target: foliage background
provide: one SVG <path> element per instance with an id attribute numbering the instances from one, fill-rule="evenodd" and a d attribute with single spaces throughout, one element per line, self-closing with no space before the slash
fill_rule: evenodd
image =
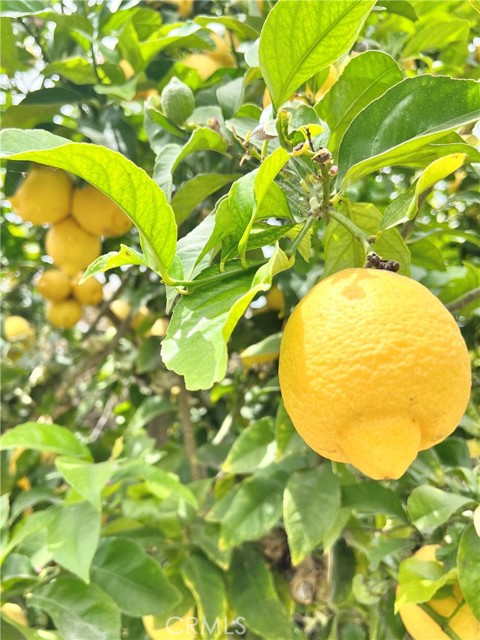
<path id="1" fill-rule="evenodd" d="M 445 93 L 427 83 L 415 108 L 404 112 L 395 93 L 381 103 L 407 142 L 397 164 L 389 158 L 360 172 L 359 153 L 376 132 L 371 110 L 366 123 L 344 132 L 361 108 L 404 79 L 446 77 L 478 79 L 480 38 L 477 2 L 380 1 L 344 23 L 345 39 L 333 38 L 311 69 L 297 74 L 292 86 L 281 75 L 319 26 L 298 9 L 336 3 L 296 3 L 297 21 L 280 20 L 257 41 L 274 2 L 2 2 L 3 127 L 26 130 L 14 137 L 28 161 L 29 129 L 45 130 L 74 142 L 90 142 L 123 155 L 161 184 L 179 227 L 178 254 L 186 267 L 190 250 L 196 260 L 214 229 L 218 233 L 207 257 L 216 264 L 206 275 L 219 275 L 218 260 L 210 251 L 220 244 L 227 269 L 241 269 L 242 241 L 262 182 L 254 180 L 262 159 L 266 218 L 253 220 L 247 260 L 262 263 L 271 258 L 258 289 L 251 280 L 239 286 L 248 299 L 235 329 L 229 325 L 228 360 L 222 335 L 234 280 L 214 281 L 189 299 L 208 300 L 220 294 L 219 308 L 212 308 L 211 325 L 202 328 L 217 356 L 203 361 L 198 341 L 175 343 L 175 329 L 188 324 L 189 302 L 178 303 L 161 360 L 161 337 L 145 335 L 156 318 L 171 315 L 172 287 L 165 287 L 165 271 L 104 260 L 106 297 L 127 299 L 134 313 L 146 304 L 151 315 L 134 331 L 105 305 L 89 312 L 74 330 L 59 332 L 45 323 L 44 304 L 33 286 L 48 259 L 42 254 L 45 229 L 24 223 L 9 208 L 8 200 L 29 164 L 10 160 L 3 165 L 5 208 L 2 218 L 3 313 L 25 315 L 37 330 L 34 344 L 2 342 L 2 425 L 3 601 L 20 604 L 28 619 L 28 628 L 1 617 L 6 638 L 146 638 L 140 617 L 152 614 L 164 621 L 196 607 L 198 617 L 225 621 L 211 637 L 225 637 L 226 628 L 240 615 L 248 627 L 244 638 L 402 638 L 407 636 L 393 605 L 400 563 L 419 546 L 434 541 L 442 544 L 445 572 L 429 582 L 428 598 L 458 575 L 468 604 L 479 613 L 474 593 L 475 562 L 478 559 L 472 512 L 478 502 L 478 287 L 480 286 L 477 132 L 450 83 Z M 473 398 L 460 426 L 446 442 L 422 453 L 400 481 L 369 482 L 354 469 L 320 459 L 300 441 L 281 403 L 275 360 L 283 323 L 293 307 L 320 277 L 349 266 L 362 266 L 365 253 L 339 221 L 318 222 L 300 244 L 294 264 L 287 258 L 311 205 L 313 164 L 307 156 L 281 164 L 305 140 L 305 125 L 319 131 L 316 146 L 323 144 L 333 152 L 342 178 L 353 165 L 357 172 L 346 185 L 339 210 L 367 234 L 385 231 L 376 247 L 451 306 L 472 354 Z M 142 244 L 136 229 L 121 241 L 139 252 L 166 232 L 167 208 L 151 209 L 139 180 L 126 207 L 140 229 L 147 229 Z M 195 93 L 196 110 L 184 126 L 164 118 L 157 96 L 173 75 L 187 83 Z M 94 171 L 87 157 L 72 153 L 79 170 L 64 167 L 92 182 L 109 179 L 112 196 L 123 187 L 126 165 L 98 150 L 104 172 Z M 215 51 L 216 30 L 231 48 L 208 79 L 184 63 L 189 51 Z M 411 124 L 445 111 L 455 126 L 444 126 L 433 150 L 407 132 Z M 287 103 L 292 121 L 272 126 L 274 108 L 264 105 L 265 80 L 277 106 Z M 264 294 L 273 282 L 282 291 L 286 306 L 270 309 Z M 418 574 L 410 576 L 410 597 L 415 602 L 425 601 Z M 228 211 L 242 220 L 240 232 L 218 222 Z M 44 163 L 68 162 L 53 145 Z M 361 100 L 366 72 L 372 72 L 372 93 Z M 120 249 L 117 238 L 104 242 L 104 253 Z M 253 364 L 240 356 L 248 346 L 258 361 Z M 466 153 L 459 166 L 448 164 L 453 154 Z M 192 274 L 175 272 L 174 277 L 189 280 Z M 415 189 L 422 174 L 428 187 Z M 344 134 L 344 164 L 338 151 Z"/>

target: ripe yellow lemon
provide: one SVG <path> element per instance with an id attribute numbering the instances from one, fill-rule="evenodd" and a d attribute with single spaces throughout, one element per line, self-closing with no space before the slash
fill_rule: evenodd
<path id="1" fill-rule="evenodd" d="M 51 223 L 57 223 L 69 215 L 73 185 L 67 173 L 61 169 L 45 166 L 34 166 L 28 173 L 25 179 L 21 184 L 14 196 L 10 197 L 13 211 L 23 219 L 37 225 Z"/>
<path id="2" fill-rule="evenodd" d="M 82 317 L 82 308 L 78 301 L 71 299 L 60 302 L 54 302 L 50 304 L 47 309 L 47 319 L 52 325 L 58 328 L 64 329 L 73 327 Z"/>
<path id="3" fill-rule="evenodd" d="M 220 62 L 216 60 L 206 53 L 193 53 L 186 56 L 182 61 L 186 66 L 196 70 L 203 81 L 209 78 L 212 74 L 223 66 Z"/>
<path id="4" fill-rule="evenodd" d="M 193 10 L 194 0 L 166 0 L 167 3 L 177 6 L 177 11 L 180 17 L 184 18 L 188 18 L 191 14 Z"/>
<path id="5" fill-rule="evenodd" d="M 66 274 L 59 270 L 55 269 L 51 269 L 44 272 L 39 279 L 37 283 L 37 289 L 40 295 L 44 298 L 51 301 L 58 302 L 62 301 L 68 298 L 72 291 L 72 286 L 69 279 Z"/>
<path id="6" fill-rule="evenodd" d="M 79 282 L 82 276 L 81 272 L 74 277 L 72 281 L 73 295 L 76 300 L 82 304 L 95 306 L 100 304 L 103 298 L 103 289 L 102 285 L 99 281 L 92 277 L 81 284 Z"/>
<path id="7" fill-rule="evenodd" d="M 116 299 L 111 302 L 110 307 L 111 310 L 119 320 L 124 321 L 131 312 L 131 305 L 127 301 L 120 299 Z"/>
<path id="8" fill-rule="evenodd" d="M 283 311 L 285 307 L 285 300 L 283 292 L 277 287 L 275 286 L 270 289 L 266 295 L 266 305 L 268 310 L 273 311 Z"/>
<path id="9" fill-rule="evenodd" d="M 469 398 L 471 377 L 468 350 L 454 319 L 442 304 L 427 288 L 411 279 L 388 271 L 353 268 L 336 273 L 317 284 L 297 306 L 287 323 L 281 343 L 279 373 L 281 391 L 286 409 L 298 432 L 310 447 L 324 457 L 352 465 L 373 479 L 400 478 L 419 452 L 440 442 L 453 432 L 464 412 Z"/>
<path id="10" fill-rule="evenodd" d="M 173 638 L 178 638 L 182 640 L 190 640 L 197 637 L 194 623 L 196 619 L 194 617 L 194 610 L 190 609 L 183 617 L 173 616 L 167 621 L 167 627 L 158 627 L 155 616 L 144 616 L 142 619 L 146 633 L 153 640 L 170 640 Z"/>
<path id="11" fill-rule="evenodd" d="M 460 640 L 474 640 L 480 638 L 480 624 L 469 607 L 465 602 L 458 583 L 453 586 L 453 594 L 442 598 L 435 598 L 426 603 L 429 608 L 444 619 L 441 624 L 431 618 L 428 612 L 423 610 L 419 605 L 411 603 L 403 605 L 399 610 L 399 614 L 405 627 L 413 640 L 451 640 L 451 636 L 444 631 L 452 630 Z M 413 555 L 420 560 L 440 563 L 436 560 L 435 553 L 439 545 L 426 545 Z"/>
<path id="12" fill-rule="evenodd" d="M 8 341 L 22 340 L 30 337 L 34 335 L 34 329 L 26 319 L 17 315 L 5 317 L 3 321 L 3 330 L 4 336 Z"/>
<path id="13" fill-rule="evenodd" d="M 91 234 L 100 236 L 111 237 L 123 235 L 132 227 L 132 223 L 128 217 L 124 212 L 116 203 L 103 193 L 89 184 L 81 188 L 75 188 L 72 201 L 72 214 L 75 220 L 83 229 Z"/>
<path id="14" fill-rule="evenodd" d="M 169 322 L 168 318 L 158 318 L 153 324 L 151 328 L 145 333 L 146 337 L 153 336 L 161 337 L 165 337 L 168 327 Z"/>
<path id="15" fill-rule="evenodd" d="M 53 260 L 56 265 L 69 276 L 74 276 L 79 271 L 83 270 L 94 260 L 100 255 L 101 249 L 100 237 L 88 233 L 77 224 L 73 218 L 70 217 L 52 226 L 47 233 L 46 238 L 46 249 L 47 253 Z"/>
<path id="16" fill-rule="evenodd" d="M 0 606 L 0 610 L 5 616 L 19 625 L 27 627 L 28 625 L 28 621 L 26 616 L 22 608 L 18 605 L 13 603 L 8 602 Z"/>

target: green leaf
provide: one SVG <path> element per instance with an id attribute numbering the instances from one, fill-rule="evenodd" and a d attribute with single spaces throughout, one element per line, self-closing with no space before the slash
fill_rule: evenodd
<path id="1" fill-rule="evenodd" d="M 174 123 L 169 120 L 159 109 L 161 99 L 157 96 L 151 96 L 146 100 L 145 107 L 144 126 L 153 151 L 160 154 L 165 143 L 162 135 L 157 140 L 158 126 L 162 134 L 165 131 L 181 139 L 186 139 L 189 134 Z"/>
<path id="2" fill-rule="evenodd" d="M 240 223 L 245 229 L 239 242 L 239 252 L 243 260 L 246 252 L 249 236 L 255 221 L 258 217 L 258 213 L 276 177 L 288 161 L 289 155 L 285 149 L 279 147 L 274 152 L 264 159 L 254 178 L 254 197 L 255 203 L 252 208 L 240 206 L 233 199 L 230 204 L 233 210 L 234 217 L 239 214 L 240 219 L 249 215 L 249 220 Z M 276 212 L 276 216 L 280 216 L 280 212 Z"/>
<path id="3" fill-rule="evenodd" d="M 106 592 L 112 599 L 123 613 L 136 617 L 146 615 L 165 615 L 181 598 L 180 593 L 167 579 L 162 568 L 140 545 L 133 541 L 125 538 L 113 538 L 102 541 L 94 557 L 92 568 L 92 581 Z"/>
<path id="4" fill-rule="evenodd" d="M 44 0 L 2 0 L 2 7 L 1 11 L 3 16 L 11 18 L 14 18 L 33 15 L 43 13 L 49 9 Z"/>
<path id="5" fill-rule="evenodd" d="M 9 430 L 0 437 L 0 450 L 6 450 L 19 447 L 42 451 L 47 451 L 59 454 L 91 460 L 91 454 L 88 448 L 80 442 L 72 432 L 65 428 L 58 425 L 29 422 L 17 426 Z"/>
<path id="6" fill-rule="evenodd" d="M 96 84 L 98 80 L 92 65 L 87 59 L 80 57 L 74 57 L 69 59 L 59 60 L 47 65 L 44 70 L 44 74 L 48 77 L 54 75 L 59 75 L 69 81 L 77 85 L 87 85 Z"/>
<path id="7" fill-rule="evenodd" d="M 362 110 L 354 119 L 348 128 L 340 145 L 339 158 L 339 176 L 343 190 L 350 184 L 371 173 L 385 166 L 403 165 L 404 161 L 430 143 L 437 143 L 446 133 L 476 120 L 480 115 L 480 94 L 477 83 L 474 81 L 424 75 L 405 79 L 392 87 Z"/>
<path id="8" fill-rule="evenodd" d="M 102 191 L 118 204 L 127 214 L 138 228 L 144 252 L 151 268 L 159 271 L 162 275 L 166 274 L 174 258 L 176 245 L 176 226 L 173 212 L 166 199 L 165 195 L 145 172 L 119 153 L 94 144 L 76 143 L 52 134 L 46 131 L 9 129 L 0 134 L 2 157 L 12 160 L 29 160 L 65 169 L 86 180 Z"/>
<path id="9" fill-rule="evenodd" d="M 374 0 L 341 0 L 326 3 L 313 0 L 301 2 L 290 2 L 286 0 L 280 0 L 269 13 L 261 32 L 259 51 L 259 65 L 271 96 L 274 106 L 278 109 L 303 83 L 341 57 L 354 43 L 363 24 L 375 3 Z"/>
<path id="10" fill-rule="evenodd" d="M 457 494 L 453 494 L 428 485 L 422 485 L 414 489 L 407 500 L 407 510 L 410 518 L 415 527 L 423 533 L 429 533 L 445 522 L 456 512 L 461 508 L 472 502 L 472 500 L 463 496 Z"/>
<path id="11" fill-rule="evenodd" d="M 344 134 L 354 117 L 371 102 L 382 95 L 385 91 L 403 79 L 403 75 L 395 60 L 388 54 L 378 51 L 367 51 L 351 59 L 336 82 L 316 106 L 315 110 L 321 118 L 328 122 L 331 132 L 329 144 L 329 149 L 332 153 L 337 151 Z"/>
<path id="12" fill-rule="evenodd" d="M 294 640 L 295 636 L 289 614 L 283 605 L 276 590 L 272 574 L 265 565 L 264 558 L 259 552 L 248 546 L 236 551 L 234 555 L 232 565 L 227 575 L 229 595 L 233 606 L 238 613 L 245 621 L 246 626 L 261 638 L 267 640 Z"/>
<path id="13" fill-rule="evenodd" d="M 220 525 L 216 522 L 209 522 L 205 521 L 200 525 L 192 526 L 190 532 L 190 539 L 191 543 L 199 547 L 207 556 L 213 562 L 223 570 L 225 571 L 229 568 L 232 554 L 232 549 L 220 549 L 219 545 L 220 539 Z"/>
<path id="14" fill-rule="evenodd" d="M 182 184 L 174 196 L 171 203 L 176 219 L 178 225 L 182 224 L 194 209 L 204 200 L 209 196 L 228 184 L 236 180 L 241 176 L 238 174 L 199 174 L 190 180 Z"/>
<path id="15" fill-rule="evenodd" d="M 172 412 L 175 409 L 164 395 L 155 395 L 147 398 L 138 408 L 129 422 L 128 427 L 128 432 L 131 434 L 142 429 L 158 416 Z"/>
<path id="16" fill-rule="evenodd" d="M 226 154 L 228 143 L 218 132 L 206 127 L 199 127 L 192 134 L 186 143 L 182 146 L 178 144 L 172 144 L 165 145 L 162 137 L 154 169 L 154 179 L 165 192 L 170 200 L 173 183 L 173 174 L 183 160 L 192 153 L 203 151 L 214 151 L 221 154 Z"/>
<path id="17" fill-rule="evenodd" d="M 433 598 L 436 592 L 447 584 L 454 584 L 456 581 L 456 567 L 446 573 L 440 562 L 436 561 L 427 561 L 412 557 L 401 562 L 399 566 L 398 581 L 399 585 L 395 603 L 395 613 L 405 604 L 427 602 Z"/>
<path id="18" fill-rule="evenodd" d="M 101 510 L 101 496 L 103 488 L 111 476 L 114 467 L 110 461 L 94 464 L 76 459 L 62 456 L 56 459 L 55 465 L 66 481 L 83 497 L 99 511 Z"/>
<path id="19" fill-rule="evenodd" d="M 410 191 L 395 200 L 386 208 L 380 229 L 385 230 L 413 218 L 416 214 L 418 210 L 420 196 L 437 183 L 455 171 L 464 164 L 467 154 L 457 153 L 444 156 L 434 161 L 427 166 L 418 180 L 412 194 Z"/>
<path id="20" fill-rule="evenodd" d="M 269 289 L 274 275 L 290 267 L 292 261 L 277 247 L 269 261 L 252 274 L 251 268 L 243 270 L 237 261 L 230 262 L 221 274 L 218 265 L 206 269 L 195 279 L 195 283 L 213 276 L 215 280 L 206 287 L 200 287 L 193 289 L 192 293 L 183 296 L 176 306 L 169 325 L 166 336 L 162 343 L 162 356 L 166 367 L 184 376 L 187 389 L 193 390 L 209 388 L 224 377 L 228 360 L 227 343 L 235 326 L 256 294 Z M 197 357 L 202 352 L 202 361 Z"/>
<path id="21" fill-rule="evenodd" d="M 197 617 L 199 621 L 199 628 L 204 638 L 225 638 L 225 626 L 228 611 L 223 572 L 206 558 L 198 554 L 191 554 L 181 563 L 181 573 L 185 583 L 193 595 L 197 608 Z"/>
<path id="22" fill-rule="evenodd" d="M 284 474 L 277 472 L 254 476 L 243 482 L 233 499 L 221 522 L 221 546 L 230 547 L 237 545 L 244 541 L 255 540 L 267 533 L 272 527 L 276 525 L 282 514 L 282 496 L 285 484 Z"/>
<path id="23" fill-rule="evenodd" d="M 293 565 L 297 565 L 316 547 L 323 541 L 324 536 L 332 521 L 336 516 L 340 507 L 340 490 L 337 478 L 333 475 L 329 463 L 304 471 L 297 471 L 290 476 L 284 494 L 283 510 L 285 527 Z"/>
<path id="24" fill-rule="evenodd" d="M 407 549 L 411 549 L 414 543 L 411 539 L 405 538 L 379 538 L 369 550 L 369 567 L 371 571 L 376 571 L 382 560 L 386 558 L 386 563 L 390 563 L 390 556 L 394 555 L 401 551 L 406 551 Z"/>
<path id="25" fill-rule="evenodd" d="M 253 423 L 241 432 L 239 436 L 233 444 L 222 467 L 223 472 L 239 474 L 251 473 L 274 462 L 276 453 L 276 444 L 274 436 L 273 424 L 271 418 L 265 417 Z"/>
<path id="26" fill-rule="evenodd" d="M 330 585 L 329 601 L 335 605 L 339 605 L 345 602 L 348 598 L 352 590 L 353 580 L 356 573 L 356 564 L 355 555 L 351 547 L 348 546 L 342 537 L 336 543 L 331 552 L 331 563 L 329 570 L 331 576 Z"/>
<path id="27" fill-rule="evenodd" d="M 388 12 L 402 16 L 414 22 L 419 19 L 414 8 L 411 3 L 405 0 L 382 0 L 382 6 L 386 8 Z"/>
<path id="28" fill-rule="evenodd" d="M 451 17 L 447 20 L 438 20 L 432 21 L 431 17 L 427 17 L 423 19 L 423 24 L 417 23 L 417 30 L 414 36 L 408 40 L 406 45 L 402 52 L 402 58 L 417 57 L 420 53 L 432 50 L 437 51 L 443 49 L 453 42 L 463 42 L 467 41 L 470 30 L 470 23 L 466 20 Z"/>
<path id="29" fill-rule="evenodd" d="M 387 488 L 374 481 L 364 481 L 357 484 L 347 485 L 342 488 L 342 506 L 351 508 L 361 513 L 380 513 L 395 516 L 406 522 L 407 518 L 400 499 L 395 491 Z"/>
<path id="30" fill-rule="evenodd" d="M 401 236 L 395 228 L 379 233 L 383 216 L 373 204 L 352 202 L 348 200 L 342 200 L 343 205 L 339 207 L 339 211 L 348 217 L 352 222 L 369 236 L 376 236 L 377 240 L 371 249 L 383 258 L 397 260 L 400 265 L 400 272 L 408 276 L 410 269 L 410 253 Z M 332 219 L 327 226 L 325 234 L 325 277 L 348 267 L 362 267 L 365 263 L 366 254 L 363 247 L 344 226 Z"/>
<path id="31" fill-rule="evenodd" d="M 211 250 L 204 251 L 209 239 L 212 235 L 215 225 L 216 212 L 220 204 L 226 197 L 225 195 L 223 200 L 218 200 L 214 211 L 193 228 L 189 233 L 178 241 L 177 248 L 176 260 L 180 267 L 178 277 L 190 280 L 194 278 L 210 264 L 211 258 Z M 167 297 L 166 313 L 170 313 L 174 301 L 178 295 L 176 287 L 166 287 Z"/>
<path id="32" fill-rule="evenodd" d="M 110 252 L 101 256 L 91 263 L 85 272 L 81 280 L 83 282 L 98 273 L 122 266 L 131 265 L 148 266 L 146 258 L 139 252 L 134 249 L 122 244 L 121 243 L 119 252 Z"/>
<path id="33" fill-rule="evenodd" d="M 3 73 L 12 75 L 21 67 L 18 57 L 18 52 L 16 45 L 13 29 L 13 21 L 5 17 L 0 17 L 0 34 L 2 45 L 0 49 L 0 67 Z M 4 120 L 2 126 L 6 126 Z"/>
<path id="34" fill-rule="evenodd" d="M 220 24 L 226 27 L 227 30 L 236 33 L 244 39 L 250 40 L 254 40 L 258 37 L 259 33 L 255 27 L 232 16 L 221 16 L 210 15 L 206 16 L 196 16 L 194 21 L 204 27 L 207 27 L 212 24 Z"/>
<path id="35" fill-rule="evenodd" d="M 466 602 L 471 609 L 477 619 L 480 620 L 480 592 L 478 588 L 478 568 L 480 565 L 480 540 L 473 524 L 469 524 L 464 530 L 461 536 L 458 549 L 457 561 L 458 577 L 461 590 Z"/>
<path id="36" fill-rule="evenodd" d="M 241 352 L 240 356 L 242 363 L 245 367 L 250 367 L 262 363 L 267 363 L 278 359 L 282 334 L 278 333 L 267 337 L 257 343 L 251 345 Z"/>
<path id="37" fill-rule="evenodd" d="M 98 542 L 100 534 L 100 521 L 101 515 L 88 501 L 69 505 L 65 504 L 50 509 L 51 519 L 48 526 L 48 549 L 56 562 L 78 576 L 87 584 L 90 580 L 90 567 Z"/>
<path id="38" fill-rule="evenodd" d="M 41 532 L 43 533 L 48 525 L 52 515 L 52 509 L 46 509 L 41 511 L 37 511 L 33 513 L 27 518 L 20 521 L 14 528 L 8 542 L 3 548 L 0 553 L 0 563 L 4 560 L 13 549 L 14 549 L 30 536 Z"/>
<path id="39" fill-rule="evenodd" d="M 108 640 L 121 637 L 120 612 L 110 597 L 94 584 L 87 585 L 74 577 L 66 576 L 60 576 L 50 583 L 34 590 L 29 601 L 30 604 L 47 612 L 54 622 L 64 640 Z"/>

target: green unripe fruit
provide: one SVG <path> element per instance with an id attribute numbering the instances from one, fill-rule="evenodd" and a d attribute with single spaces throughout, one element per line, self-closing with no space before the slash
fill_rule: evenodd
<path id="1" fill-rule="evenodd" d="M 195 100 L 192 90 L 184 83 L 174 77 L 170 81 L 163 90 L 160 97 L 160 101 L 163 113 L 168 119 L 177 124 L 182 124 L 193 112 L 195 105 Z"/>

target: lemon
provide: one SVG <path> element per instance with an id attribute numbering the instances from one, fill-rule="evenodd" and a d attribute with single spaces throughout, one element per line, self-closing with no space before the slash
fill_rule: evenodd
<path id="1" fill-rule="evenodd" d="M 120 299 L 116 299 L 111 302 L 110 307 L 111 310 L 118 319 L 122 321 L 125 320 L 131 311 L 131 305 L 124 300 Z"/>
<path id="2" fill-rule="evenodd" d="M 458 583 L 453 585 L 453 594 L 442 598 L 435 597 L 426 604 L 434 613 L 444 618 L 441 627 L 437 621 L 433 620 L 429 613 L 416 604 L 410 603 L 403 605 L 399 610 L 399 614 L 405 627 L 413 640 L 451 640 L 451 635 L 446 634 L 444 630 L 452 630 L 460 640 L 474 640 L 480 638 L 480 625 L 469 606 L 465 602 Z M 436 560 L 436 550 L 440 545 L 426 545 L 413 555 L 420 560 L 441 563 Z"/>
<path id="3" fill-rule="evenodd" d="M 51 270 L 44 271 L 37 283 L 37 290 L 42 297 L 48 300 L 57 302 L 62 301 L 68 298 L 72 291 L 72 286 L 69 279 L 65 273 L 56 269 L 49 269 Z"/>
<path id="4" fill-rule="evenodd" d="M 102 285 L 99 281 L 92 277 L 85 281 L 84 283 L 80 284 L 80 280 L 82 276 L 81 272 L 74 277 L 72 281 L 73 295 L 77 301 L 84 305 L 90 305 L 95 306 L 100 304 L 103 298 L 103 289 Z"/>
<path id="5" fill-rule="evenodd" d="M 310 447 L 326 458 L 350 464 L 374 479 L 400 478 L 419 452 L 440 442 L 453 432 L 464 412 L 469 399 L 471 375 L 468 350 L 452 315 L 428 289 L 411 279 L 388 271 L 353 268 L 335 274 L 317 284 L 297 306 L 287 323 L 281 342 L 279 372 L 280 386 L 286 409 L 299 433 Z"/>
<path id="6" fill-rule="evenodd" d="M 51 167 L 40 165 L 32 167 L 15 194 L 10 199 L 13 211 L 23 219 L 37 225 L 52 223 L 56 223 L 69 216 L 73 184 L 68 175 L 65 171 Z"/>
<path id="7" fill-rule="evenodd" d="M 23 340 L 34 335 L 34 330 L 29 321 L 22 317 L 17 315 L 5 317 L 3 321 L 3 332 L 6 339 L 10 341 Z"/>
<path id="8" fill-rule="evenodd" d="M 87 232 L 79 226 L 73 218 L 70 217 L 52 226 L 47 233 L 46 238 L 46 249 L 47 253 L 53 260 L 56 265 L 69 276 L 73 276 L 85 268 L 100 255 L 101 249 L 101 245 L 100 238 Z"/>
<path id="9" fill-rule="evenodd" d="M 146 633 L 153 640 L 170 640 L 173 638 L 181 638 L 181 640 L 190 640 L 197 637 L 194 622 L 194 610 L 190 609 L 183 617 L 173 616 L 169 619 L 166 627 L 161 627 L 157 626 L 156 620 L 155 616 L 144 616 L 142 619 Z"/>
<path id="10" fill-rule="evenodd" d="M 73 327 L 82 317 L 82 306 L 75 300 L 69 299 L 64 301 L 50 303 L 47 308 L 47 319 L 52 325 L 58 328 L 65 329 Z"/>
<path id="11" fill-rule="evenodd" d="M 75 188 L 72 201 L 72 215 L 76 222 L 86 231 L 91 234 L 99 236 L 111 237 L 124 235 L 132 226 L 132 222 L 120 207 L 110 198 L 92 185 L 89 184 L 81 188 Z"/>
<path id="12" fill-rule="evenodd" d="M 186 121 L 188 117 L 192 114 L 195 106 L 195 101 L 193 93 L 191 89 L 177 78 L 173 77 L 163 89 L 160 97 L 160 101 L 163 113 L 168 119 L 177 124 L 181 124 Z"/>

